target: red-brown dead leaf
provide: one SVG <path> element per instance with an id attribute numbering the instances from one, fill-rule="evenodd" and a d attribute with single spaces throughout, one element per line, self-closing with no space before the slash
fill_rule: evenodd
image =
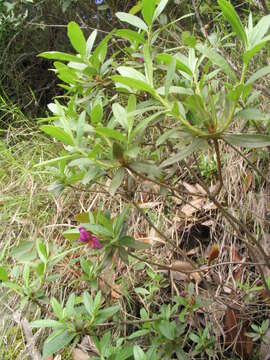
<path id="1" fill-rule="evenodd" d="M 245 195 L 248 191 L 252 183 L 252 180 L 253 176 L 251 171 L 248 171 L 246 177 L 244 181 L 243 187 L 243 191 Z"/>
<path id="2" fill-rule="evenodd" d="M 233 262 L 242 262 L 243 260 L 240 256 L 238 251 L 236 247 L 235 246 L 229 247 L 231 246 L 225 246 L 226 250 L 229 250 L 227 251 L 231 252 L 231 257 Z M 233 277 L 235 281 L 240 281 L 240 280 L 242 276 L 243 271 L 243 267 L 239 267 L 238 269 L 233 271 Z"/>
<path id="3" fill-rule="evenodd" d="M 209 267 L 213 260 L 215 260 L 219 255 L 219 248 L 217 244 L 215 243 L 214 243 L 211 248 L 208 260 L 208 265 Z"/>
<path id="4" fill-rule="evenodd" d="M 226 345 L 230 346 L 235 352 L 238 355 L 244 360 L 249 360 L 253 349 L 253 344 L 252 339 L 246 336 L 247 326 L 247 322 L 243 322 L 241 319 L 240 313 L 228 307 L 225 314 L 224 323 L 225 332 L 226 336 L 225 341 Z"/>
<path id="5" fill-rule="evenodd" d="M 114 284 L 111 292 L 111 296 L 113 299 L 117 299 L 121 298 L 121 285 L 119 284 Z"/>

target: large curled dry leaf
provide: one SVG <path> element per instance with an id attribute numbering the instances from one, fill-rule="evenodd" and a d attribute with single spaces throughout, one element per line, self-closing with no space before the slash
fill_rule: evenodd
<path id="1" fill-rule="evenodd" d="M 219 248 L 217 244 L 215 243 L 214 243 L 211 248 L 208 260 L 208 266 L 211 265 L 212 261 L 216 259 L 219 255 Z"/>
<path id="2" fill-rule="evenodd" d="M 177 260 L 178 261 L 173 262 L 171 266 L 172 266 L 174 270 L 171 271 L 172 276 L 174 280 L 183 281 L 190 279 L 194 280 L 196 283 L 200 283 L 201 279 L 201 277 L 199 273 L 197 272 L 190 272 L 194 270 L 194 269 L 190 262 Z"/>
<path id="3" fill-rule="evenodd" d="M 240 359 L 246 360 L 250 359 L 251 354 L 253 349 L 253 344 L 252 339 L 246 336 L 247 328 L 247 321 L 243 321 L 241 313 L 228 307 L 225 314 L 224 323 L 224 328 L 226 336 L 225 341 L 226 345 L 231 347 L 236 354 L 242 358 Z"/>

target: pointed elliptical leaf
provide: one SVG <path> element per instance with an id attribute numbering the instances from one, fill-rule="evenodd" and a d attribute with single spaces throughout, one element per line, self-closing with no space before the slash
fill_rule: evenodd
<path id="1" fill-rule="evenodd" d="M 84 60 L 81 58 L 74 55 L 62 52 L 52 51 L 48 51 L 50 52 L 44 52 L 39 54 L 38 56 L 41 57 L 53 60 L 67 61 L 71 61 L 77 63 L 84 63 Z"/>
<path id="2" fill-rule="evenodd" d="M 72 45 L 75 50 L 83 56 L 85 55 L 86 51 L 86 43 L 84 35 L 81 29 L 77 23 L 73 21 L 68 24 L 68 36 Z"/>
<path id="3" fill-rule="evenodd" d="M 125 22 L 142 30 L 147 31 L 148 31 L 148 28 L 145 22 L 137 16 L 133 15 L 123 12 L 117 12 L 116 15 L 118 17 L 120 21 Z"/>
<path id="4" fill-rule="evenodd" d="M 166 6 L 168 2 L 168 0 L 161 0 L 159 3 L 159 4 L 155 10 L 153 17 L 153 21 L 152 19 L 153 23 L 159 16 L 163 11 Z"/>
<path id="5" fill-rule="evenodd" d="M 234 145 L 250 148 L 259 148 L 263 147 L 270 146 L 270 136 L 259 134 L 227 134 L 223 136 L 225 140 Z"/>
<path id="6" fill-rule="evenodd" d="M 74 142 L 71 136 L 62 129 L 62 128 L 50 125 L 43 125 L 45 126 L 41 126 L 41 130 L 42 130 L 49 135 L 62 142 L 68 145 L 74 146 Z"/>
<path id="7" fill-rule="evenodd" d="M 229 1 L 225 0 L 218 0 L 218 3 L 222 11 L 224 18 L 229 21 L 234 31 L 240 38 L 245 46 L 246 48 L 247 44 L 247 38 L 244 27 L 237 13 L 234 8 Z"/>
<path id="8" fill-rule="evenodd" d="M 151 27 L 153 20 L 153 16 L 154 16 L 156 0 L 142 0 L 142 14 L 145 21 L 149 27 Z"/>
<path id="9" fill-rule="evenodd" d="M 213 49 L 210 48 L 205 45 L 201 44 L 196 45 L 196 49 L 202 53 L 205 56 L 214 64 L 220 67 L 231 79 L 236 80 L 237 78 L 234 72 L 228 63 L 224 58 L 224 57 L 219 54 Z"/>
<path id="10" fill-rule="evenodd" d="M 264 67 L 260 69 L 256 72 L 247 80 L 246 85 L 254 83 L 256 81 L 262 77 L 263 77 L 269 74 L 270 72 L 270 66 L 265 66 L 267 67 Z"/>

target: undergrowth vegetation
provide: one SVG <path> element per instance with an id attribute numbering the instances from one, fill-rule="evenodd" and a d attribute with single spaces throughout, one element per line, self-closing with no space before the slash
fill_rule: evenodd
<path id="1" fill-rule="evenodd" d="M 94 29 L 86 36 L 87 29 L 81 21 L 69 21 L 67 28 L 68 44 L 39 53 L 44 68 L 45 61 L 58 82 L 57 96 L 48 105 L 47 117 L 37 118 L 38 126 L 30 122 L 18 107 L 11 102 L 6 83 L 1 99 L 0 184 L 1 225 L 0 272 L 2 309 L 0 313 L 0 355 L 4 359 L 125 359 L 146 360 L 169 359 L 267 359 L 270 352 L 269 308 L 270 287 L 269 230 L 269 158 L 270 136 L 267 80 L 270 70 L 267 60 L 270 22 L 266 2 L 260 0 L 261 12 L 255 12 L 250 1 L 239 8 L 238 3 L 221 0 L 183 5 L 180 17 L 172 7 L 182 2 L 163 0 L 143 0 L 131 5 L 127 2 L 95 1 L 95 5 L 111 25 L 109 31 L 100 32 Z M 71 11 L 76 1 L 62 1 L 58 6 L 63 15 Z M 13 21 L 13 9 L 8 7 L 8 14 L 0 19 L 5 27 Z M 31 11 L 31 0 L 21 4 Z M 35 91 L 30 90 L 36 103 Z"/>

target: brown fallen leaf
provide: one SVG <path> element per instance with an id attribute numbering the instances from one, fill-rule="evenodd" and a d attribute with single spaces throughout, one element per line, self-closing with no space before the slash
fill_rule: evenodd
<path id="1" fill-rule="evenodd" d="M 193 248 L 186 252 L 186 255 L 189 256 L 197 255 L 199 253 L 200 249 L 200 247 L 198 246 L 194 248 Z"/>
<path id="2" fill-rule="evenodd" d="M 195 193 L 194 194 L 198 193 L 198 189 L 197 189 L 196 185 L 192 185 L 186 182 L 182 182 L 182 184 L 187 191 L 191 193 Z"/>
<path id="3" fill-rule="evenodd" d="M 252 183 L 252 181 L 253 175 L 251 171 L 247 171 L 246 177 L 244 181 L 243 187 L 243 191 L 245 195 L 248 191 Z"/>
<path id="4" fill-rule="evenodd" d="M 189 217 L 198 211 L 202 209 L 205 202 L 205 199 L 201 198 L 196 198 L 192 200 L 187 204 L 185 205 L 181 208 L 181 212 L 187 217 Z"/>
<path id="5" fill-rule="evenodd" d="M 213 260 L 215 260 L 219 255 L 219 248 L 217 244 L 215 243 L 214 243 L 211 248 L 208 260 L 208 265 L 209 267 Z"/>
<path id="6" fill-rule="evenodd" d="M 80 349 L 76 348 L 72 350 L 72 359 L 75 360 L 88 360 L 89 358 L 88 354 Z"/>
<path id="7" fill-rule="evenodd" d="M 119 284 L 114 284 L 111 290 L 111 296 L 113 299 L 117 299 L 121 298 L 121 285 Z"/>

